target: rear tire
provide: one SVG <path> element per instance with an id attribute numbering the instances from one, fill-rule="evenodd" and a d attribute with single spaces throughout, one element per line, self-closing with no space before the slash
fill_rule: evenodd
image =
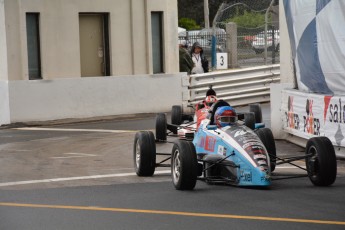
<path id="1" fill-rule="evenodd" d="M 257 103 L 258 104 L 250 104 L 249 107 L 251 113 L 252 111 L 255 115 L 255 122 L 258 123 L 262 123 L 262 114 L 261 105 Z"/>
<path id="2" fill-rule="evenodd" d="M 319 186 L 328 186 L 334 183 L 336 179 L 337 170 L 337 166 L 336 157 L 333 145 L 330 140 L 326 137 L 315 137 L 308 140 L 306 148 L 306 155 L 311 155 L 306 158 L 306 166 L 309 178 L 314 185 Z"/>
<path id="3" fill-rule="evenodd" d="M 275 169 L 276 165 L 276 148 L 274 138 L 271 130 L 267 128 L 261 128 L 263 129 L 259 129 L 255 130 L 255 132 L 258 136 L 264 145 L 269 155 L 270 159 L 270 165 L 271 171 L 272 173 Z"/>
<path id="4" fill-rule="evenodd" d="M 178 105 L 174 105 L 173 107 L 172 105 L 171 121 L 172 124 L 175 125 L 180 125 L 182 122 L 182 107 Z"/>
<path id="5" fill-rule="evenodd" d="M 196 152 L 193 143 L 188 141 L 178 140 L 174 145 L 172 151 L 172 156 L 171 169 L 172 179 L 174 186 L 177 190 L 193 190 L 196 184 L 197 177 L 198 171 L 198 166 Z"/>
<path id="6" fill-rule="evenodd" d="M 156 127 L 155 125 L 156 131 L 156 139 L 159 140 L 166 141 L 167 139 L 167 122 L 166 115 L 163 113 L 159 113 L 161 114 L 157 114 L 156 119 Z"/>
<path id="7" fill-rule="evenodd" d="M 244 116 L 244 122 L 246 126 L 253 130 L 255 129 L 255 114 L 252 112 L 248 112 L 250 113 L 245 113 Z"/>
<path id="8" fill-rule="evenodd" d="M 136 173 L 139 176 L 151 176 L 154 174 L 156 161 L 156 149 L 154 137 L 153 133 L 149 131 L 141 131 L 136 133 L 134 141 L 133 156 L 134 154 L 134 165 Z"/>

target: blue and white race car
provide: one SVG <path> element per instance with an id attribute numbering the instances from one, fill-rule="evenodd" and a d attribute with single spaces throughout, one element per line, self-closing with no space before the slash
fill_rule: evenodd
<path id="1" fill-rule="evenodd" d="M 280 179 L 300 177 L 309 177 L 312 183 L 317 186 L 328 186 L 335 182 L 337 171 L 336 157 L 333 146 L 329 139 L 325 137 L 314 137 L 307 142 L 306 155 L 283 158 L 276 156 L 276 149 L 272 132 L 261 123 L 262 118 L 260 105 L 252 106 L 251 112 L 242 114 L 236 114 L 236 119 L 224 117 L 223 122 L 230 123 L 220 127 L 215 119 L 217 111 L 221 108 L 230 107 L 227 102 L 220 100 L 210 108 L 210 116 L 202 121 L 199 127 L 194 132 L 192 136 L 189 127 L 193 125 L 193 121 L 178 125 L 167 124 L 164 114 L 158 114 L 156 122 L 156 135 L 163 139 L 155 138 L 153 133 L 149 131 L 141 131 L 136 133 L 134 143 L 134 163 L 137 176 L 153 176 L 156 167 L 171 167 L 172 182 L 177 190 L 190 190 L 194 189 L 197 179 L 212 184 L 222 183 L 239 186 L 269 187 L 274 179 Z M 178 129 L 189 129 L 187 137 L 178 136 L 174 143 L 171 153 L 156 153 L 155 141 L 166 142 L 166 137 L 175 135 Z M 273 172 L 277 165 L 288 163 L 308 172 L 304 175 L 276 176 Z M 306 167 L 299 166 L 292 162 L 305 159 Z M 157 164 L 156 155 L 163 155 L 167 158 Z"/>

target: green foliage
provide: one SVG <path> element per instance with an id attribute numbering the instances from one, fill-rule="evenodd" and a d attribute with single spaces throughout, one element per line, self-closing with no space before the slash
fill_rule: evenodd
<path id="1" fill-rule="evenodd" d="M 178 19 L 185 18 L 191 18 L 195 20 L 198 25 L 204 25 L 204 0 L 178 0 Z M 210 23 L 212 23 L 216 14 L 219 9 L 220 5 L 224 2 L 229 6 L 236 3 L 242 3 L 249 6 L 249 8 L 256 11 L 260 11 L 267 8 L 272 0 L 208 0 L 209 6 L 209 13 Z M 279 4 L 278 0 L 275 4 Z"/>
<path id="2" fill-rule="evenodd" d="M 254 28 L 260 27 L 264 25 L 265 23 L 265 15 L 264 13 L 260 13 L 244 11 L 244 13 L 240 15 L 238 14 L 232 18 L 228 19 L 227 22 L 235 22 L 239 27 Z"/>
<path id="3" fill-rule="evenodd" d="M 188 18 L 181 18 L 178 23 L 179 27 L 185 28 L 187 31 L 192 30 L 198 30 L 202 28 L 198 25 L 197 24 L 195 20 Z"/>

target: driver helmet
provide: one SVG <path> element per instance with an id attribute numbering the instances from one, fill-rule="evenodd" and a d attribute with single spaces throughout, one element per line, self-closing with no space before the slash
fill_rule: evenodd
<path id="1" fill-rule="evenodd" d="M 206 105 L 210 107 L 216 102 L 217 102 L 218 99 L 217 98 L 215 95 L 210 95 L 206 97 L 205 101 Z"/>
<path id="2" fill-rule="evenodd" d="M 234 109 L 230 106 L 224 106 L 217 108 L 217 109 L 215 113 L 215 120 L 216 124 L 219 128 L 231 125 L 237 122 L 237 115 Z"/>

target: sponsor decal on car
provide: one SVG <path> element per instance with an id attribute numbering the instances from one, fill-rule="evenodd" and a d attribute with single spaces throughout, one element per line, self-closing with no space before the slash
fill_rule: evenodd
<path id="1" fill-rule="evenodd" d="M 267 163 L 267 161 L 265 160 L 260 160 L 259 159 L 258 164 L 262 165 L 266 165 Z"/>
<path id="2" fill-rule="evenodd" d="M 257 138 L 253 139 L 255 138 L 250 139 L 246 138 L 239 138 L 238 141 L 240 141 L 244 143 L 253 142 L 258 142 L 258 139 Z"/>
<path id="3" fill-rule="evenodd" d="M 210 151 L 214 151 L 215 148 L 216 138 L 211 136 L 206 136 L 205 150 Z"/>
<path id="4" fill-rule="evenodd" d="M 227 148 L 221 145 L 219 145 L 218 148 L 218 154 L 225 156 L 226 156 Z"/>
<path id="5" fill-rule="evenodd" d="M 266 155 L 262 154 L 256 154 L 255 156 L 254 154 L 254 159 L 267 159 Z"/>
<path id="6" fill-rule="evenodd" d="M 267 182 L 271 181 L 271 177 L 267 174 L 266 175 L 261 177 L 261 181 L 265 182 L 269 181 Z"/>
<path id="7" fill-rule="evenodd" d="M 259 149 L 252 149 L 253 153 L 257 155 L 258 154 L 265 154 L 265 152 L 263 148 L 262 147 Z"/>
<path id="8" fill-rule="evenodd" d="M 244 150 L 245 149 L 248 149 L 246 148 L 251 147 L 253 149 L 258 148 L 262 148 L 261 145 L 261 143 L 257 142 L 249 142 L 243 145 Z"/>
<path id="9" fill-rule="evenodd" d="M 240 176 L 243 181 L 250 182 L 252 181 L 252 173 L 250 171 L 246 171 L 242 170 L 240 172 Z"/>
<path id="10" fill-rule="evenodd" d="M 243 135 L 247 134 L 247 131 L 243 130 L 239 130 L 238 132 L 237 130 L 234 136 L 235 138 L 239 136 L 243 136 Z"/>

